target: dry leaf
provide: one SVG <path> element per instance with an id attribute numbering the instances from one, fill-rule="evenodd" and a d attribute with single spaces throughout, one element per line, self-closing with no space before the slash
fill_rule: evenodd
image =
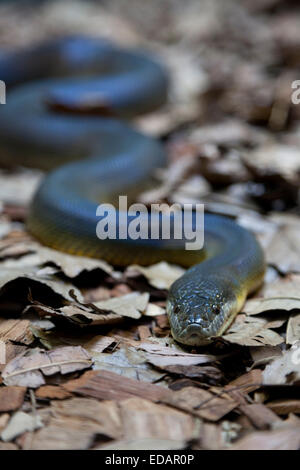
<path id="1" fill-rule="evenodd" d="M 93 369 L 98 370 L 105 370 L 112 371 L 123 376 L 147 382 L 154 382 L 161 379 L 165 373 L 157 371 L 148 367 L 146 355 L 142 351 L 138 351 L 134 348 L 130 347 L 124 347 L 110 353 L 93 354 L 93 363 L 94 361 Z"/>
<path id="2" fill-rule="evenodd" d="M 174 281 L 184 274 L 185 270 L 179 266 L 171 265 L 165 262 L 161 262 L 154 265 L 148 267 L 144 267 L 136 265 L 130 266 L 126 271 L 126 275 L 133 276 L 137 273 L 141 274 L 148 280 L 149 284 L 156 288 L 161 289 L 168 289 Z"/>
<path id="3" fill-rule="evenodd" d="M 247 435 L 238 441 L 229 448 L 232 450 L 298 450 L 300 446 L 300 425 L 296 426 L 292 426 L 289 428 L 284 428 L 271 431 L 261 431 L 253 432 Z"/>
<path id="4" fill-rule="evenodd" d="M 186 387 L 181 390 L 175 391 L 163 398 L 163 402 L 187 411 L 204 419 L 211 421 L 217 421 L 224 416 L 237 407 L 238 403 L 230 397 L 228 395 L 225 399 L 224 396 L 220 397 L 216 396 L 208 391 L 199 388 L 191 387 Z"/>
<path id="5" fill-rule="evenodd" d="M 287 329 L 287 336 L 286 340 L 287 344 L 293 344 L 300 340 L 300 314 L 297 314 L 290 317 L 288 322 Z"/>
<path id="6" fill-rule="evenodd" d="M 119 403 L 124 435 L 128 439 L 157 439 L 181 441 L 188 441 L 196 437 L 199 431 L 199 423 L 194 417 L 182 412 L 163 405 L 156 404 L 144 399 L 135 397 L 123 400 Z"/>
<path id="7" fill-rule="evenodd" d="M 263 383 L 267 385 L 294 384 L 300 381 L 300 343 L 295 343 L 293 347 L 287 351 L 285 351 L 281 357 L 277 358 L 268 364 L 263 372 Z"/>
<path id="8" fill-rule="evenodd" d="M 110 371 L 89 371 L 77 380 L 70 381 L 66 384 L 64 384 L 64 388 L 69 391 L 82 395 L 104 400 L 106 399 L 119 400 L 130 398 L 136 396 L 154 401 L 160 400 L 168 391 L 163 387 L 125 377 L 120 378 L 120 375 Z"/>
<path id="9" fill-rule="evenodd" d="M 10 341 L 19 342 L 28 345 L 32 343 L 34 339 L 34 336 L 30 328 L 30 321 L 26 320 L 0 319 L 0 340 L 6 342 Z"/>
<path id="10" fill-rule="evenodd" d="M 255 366 L 263 365 L 268 363 L 275 358 L 280 357 L 282 353 L 281 350 L 280 346 L 266 346 L 262 348 L 260 347 L 251 347 L 250 349 L 250 353 L 253 360 L 253 364 L 252 367 L 257 367 Z"/>
<path id="11" fill-rule="evenodd" d="M 243 308 L 243 313 L 246 313 L 248 315 L 256 315 L 267 311 L 284 310 L 291 311 L 289 310 L 300 309 L 300 297 L 281 297 L 277 297 L 263 298 L 252 299 L 248 300 Z"/>
<path id="12" fill-rule="evenodd" d="M 6 385 L 12 385 L 27 386 L 33 388 L 37 388 L 45 383 L 44 375 L 48 376 L 58 373 L 65 374 L 90 367 L 92 363 L 88 354 L 82 347 L 78 347 L 66 346 L 67 347 L 58 348 L 51 351 L 45 351 L 39 348 L 28 350 L 15 358 L 6 365 L 2 373 L 2 377 Z"/>
<path id="13" fill-rule="evenodd" d="M 41 287 L 47 286 L 52 292 L 60 295 L 63 299 L 72 300 L 72 298 L 69 293 L 71 289 L 73 290 L 79 300 L 82 302 L 83 298 L 79 290 L 71 284 L 65 282 L 60 279 L 55 278 L 55 276 L 45 275 L 40 274 L 34 267 L 26 267 L 15 268 L 17 269 L 2 267 L 0 270 L 0 289 L 11 287 L 13 286 L 12 281 L 20 281 L 24 282 L 24 285 L 28 286 L 28 294 L 29 292 L 29 287 L 33 292 L 35 286 L 36 290 L 39 286 L 40 283 Z"/>
<path id="14" fill-rule="evenodd" d="M 60 386 L 50 385 L 46 385 L 39 388 L 35 391 L 35 395 L 37 398 L 44 399 L 64 399 L 68 398 L 72 396 L 72 394 L 67 391 Z"/>
<path id="15" fill-rule="evenodd" d="M 47 426 L 32 434 L 27 433 L 21 443 L 23 449 L 46 450 L 54 449 L 67 450 L 80 450 L 89 448 L 97 435 L 104 436 L 111 438 L 119 438 L 121 434 L 121 422 L 118 407 L 116 403 L 109 401 L 98 402 L 97 400 L 82 398 L 72 398 L 72 399 L 56 402 L 52 402 L 49 415 Z"/>
<path id="16" fill-rule="evenodd" d="M 23 404 L 25 392 L 26 392 L 26 388 L 24 387 L 17 387 L 11 386 L 13 387 L 1 387 L 0 390 L 0 412 L 5 412 L 15 410 L 21 407 L 22 403 Z"/>
<path id="17" fill-rule="evenodd" d="M 70 278 L 74 278 L 84 271 L 92 271 L 98 268 L 108 274 L 113 275 L 113 268 L 109 264 L 102 260 L 95 259 L 79 256 L 72 255 L 48 248 L 36 243 L 32 246 L 34 247 L 36 252 L 36 264 L 41 265 L 52 263 L 59 267 L 66 276 Z"/>
<path id="18" fill-rule="evenodd" d="M 18 436 L 22 434 L 27 431 L 33 431 L 42 427 L 43 425 L 41 420 L 38 415 L 30 415 L 21 411 L 14 414 L 9 422 L 5 428 L 1 433 L 1 439 L 5 442 L 13 440 Z"/>
<path id="19" fill-rule="evenodd" d="M 278 399 L 280 400 L 275 400 L 267 403 L 266 406 L 270 409 L 275 413 L 279 415 L 288 415 L 291 413 L 300 414 L 300 400 L 298 399 Z"/>
<path id="20" fill-rule="evenodd" d="M 236 379 L 232 381 L 224 388 L 228 390 L 228 391 L 232 389 L 239 388 L 241 392 L 245 394 L 253 391 L 260 387 L 260 385 L 262 382 L 262 374 L 261 370 L 257 369 L 254 369 L 249 372 L 240 376 Z"/>
<path id="21" fill-rule="evenodd" d="M 273 324 L 264 319 L 258 318 L 253 318 L 250 316 L 242 315 L 238 315 L 235 321 L 223 337 L 227 341 L 234 344 L 238 344 L 244 346 L 259 346 L 270 345 L 275 346 L 282 343 L 285 340 L 278 334 L 269 328 L 271 327 L 278 327 L 282 325 L 284 321 Z"/>
<path id="22" fill-rule="evenodd" d="M 244 159 L 251 168 L 255 168 L 256 172 L 263 176 L 276 175 L 280 175 L 289 182 L 294 183 L 299 183 L 298 175 L 300 170 L 300 158 L 299 148 L 297 147 L 281 145 L 277 142 L 276 143 L 268 144 L 261 146 L 245 155 Z"/>
<path id="23" fill-rule="evenodd" d="M 281 272 L 286 273 L 290 271 L 300 272 L 300 257 L 299 238 L 300 224 L 299 217 L 290 215 L 280 215 L 282 214 L 271 217 L 275 222 L 279 223 L 279 228 L 274 235 L 266 249 L 266 258 L 269 264 L 276 266 Z"/>
<path id="24" fill-rule="evenodd" d="M 241 405 L 239 408 L 242 413 L 247 416 L 254 426 L 258 429 L 269 429 L 272 425 L 280 420 L 275 413 L 271 411 L 268 407 L 260 403 L 253 403 L 249 404 Z"/>
<path id="25" fill-rule="evenodd" d="M 184 352 L 181 348 L 175 346 L 171 347 L 164 346 L 154 342 L 141 342 L 137 347 L 142 350 L 146 351 L 146 356 L 147 361 L 154 365 L 162 368 L 166 366 L 177 365 L 189 366 L 202 364 L 212 362 L 218 359 L 218 357 L 213 355 L 201 354 L 193 354 Z"/>
<path id="26" fill-rule="evenodd" d="M 105 444 L 98 446 L 94 447 L 93 450 L 105 450 L 109 451 L 116 450 L 127 450 L 125 451 L 134 450 L 176 450 L 183 449 L 187 446 L 185 441 L 168 440 L 159 438 L 160 439 L 152 438 L 148 438 L 146 439 L 140 439 L 116 440 L 111 443 Z"/>
<path id="27" fill-rule="evenodd" d="M 144 293 L 134 292 L 129 294 L 94 303 L 93 306 L 102 311 L 113 313 L 122 317 L 127 317 L 136 319 L 140 318 L 142 313 L 146 310 L 148 304 L 149 298 L 149 293 Z"/>
<path id="28" fill-rule="evenodd" d="M 114 338 L 106 336 L 96 335 L 90 340 L 84 343 L 84 347 L 88 352 L 93 353 L 101 353 L 115 342 Z"/>

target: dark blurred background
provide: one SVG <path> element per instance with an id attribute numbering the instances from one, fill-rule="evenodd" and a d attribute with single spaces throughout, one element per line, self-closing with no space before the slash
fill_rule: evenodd
<path id="1" fill-rule="evenodd" d="M 121 44 L 150 50 L 168 68 L 171 79 L 169 102 L 166 107 L 150 116 L 139 119 L 135 125 L 166 142 L 172 164 L 180 159 L 192 159 L 193 163 L 187 166 L 188 184 L 173 191 L 171 197 L 182 201 L 202 199 L 220 212 L 235 212 L 234 205 L 259 211 L 288 210 L 298 213 L 300 166 L 300 129 L 299 124 L 300 106 L 291 103 L 292 82 L 300 78 L 300 2 L 289 0 L 164 0 L 146 0 L 128 0 L 4 1 L 0 2 L 0 43 L 2 51 L 25 46 L 50 38 L 74 33 L 105 37 Z M 163 193 L 160 199 L 170 199 L 170 194 Z"/>

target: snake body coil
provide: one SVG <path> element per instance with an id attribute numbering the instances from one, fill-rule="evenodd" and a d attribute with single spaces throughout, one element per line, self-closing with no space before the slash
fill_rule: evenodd
<path id="1" fill-rule="evenodd" d="M 62 162 L 66 163 L 48 174 L 33 199 L 28 219 L 28 228 L 42 243 L 57 249 L 77 254 L 104 258 L 121 266 L 133 262 L 146 264 L 164 260 L 191 266 L 171 287 L 168 295 L 167 310 L 174 338 L 184 344 L 201 345 L 222 334 L 241 308 L 247 295 L 261 283 L 264 275 L 264 262 L 262 250 L 253 235 L 228 219 L 213 215 L 205 215 L 205 261 L 195 264 L 200 257 L 184 250 L 183 241 L 175 243 L 159 240 L 99 240 L 96 235 L 97 218 L 96 209 L 99 203 L 108 199 L 113 194 L 125 194 L 134 186 L 146 181 L 153 169 L 165 165 L 165 153 L 160 143 L 133 130 L 119 119 L 150 111 L 164 103 L 167 91 L 167 78 L 162 68 L 150 59 L 137 52 L 122 50 L 105 41 L 76 37 L 61 39 L 22 51 L 0 57 L 0 78 L 13 90 L 8 94 L 7 104 L 0 109 L 1 160 L 47 168 L 57 167 Z"/>

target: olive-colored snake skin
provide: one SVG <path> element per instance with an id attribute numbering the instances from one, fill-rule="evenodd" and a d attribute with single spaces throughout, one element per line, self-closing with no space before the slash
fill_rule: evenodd
<path id="1" fill-rule="evenodd" d="M 165 153 L 160 143 L 135 131 L 120 119 L 151 111 L 165 102 L 167 91 L 167 78 L 162 67 L 138 52 L 124 50 L 98 39 L 71 37 L 48 42 L 39 46 L 0 56 L 0 79 L 5 81 L 9 89 L 7 104 L 0 107 L 1 161 L 9 161 L 18 164 L 48 168 L 59 167 L 48 174 L 33 199 L 28 219 L 28 228 L 35 237 L 48 246 L 75 254 L 103 258 L 118 265 L 125 265 L 132 262 L 147 264 L 163 260 L 192 267 L 170 287 L 167 303 L 167 310 L 174 338 L 185 345 L 203 345 L 223 333 L 241 308 L 247 295 L 261 283 L 264 275 L 264 262 L 262 250 L 252 234 L 225 217 L 205 214 L 205 248 L 199 253 L 184 250 L 183 241 L 147 240 L 120 240 L 100 241 L 96 236 L 96 208 L 99 203 L 110 199 L 113 194 L 126 194 L 136 185 L 144 184 L 153 169 L 165 165 Z"/>

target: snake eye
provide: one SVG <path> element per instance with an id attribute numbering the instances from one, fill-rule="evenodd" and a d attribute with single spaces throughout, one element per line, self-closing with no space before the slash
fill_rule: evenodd
<path id="1" fill-rule="evenodd" d="M 216 306 L 218 305 L 213 305 L 212 307 L 212 311 L 214 315 L 216 315 L 220 314 L 221 310 L 220 307 Z"/>
<path id="2" fill-rule="evenodd" d="M 175 314 L 178 314 L 180 312 L 180 308 L 179 305 L 175 305 L 173 310 Z"/>

